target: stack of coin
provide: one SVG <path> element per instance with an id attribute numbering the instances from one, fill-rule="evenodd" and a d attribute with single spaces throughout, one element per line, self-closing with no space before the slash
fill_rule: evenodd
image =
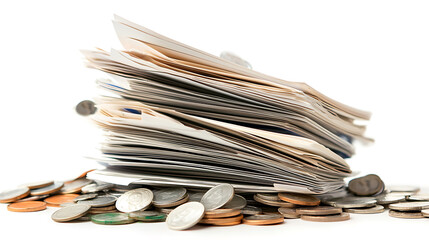
<path id="1" fill-rule="evenodd" d="M 221 209 L 217 209 L 209 211 L 205 211 L 205 215 L 204 215 L 203 219 L 201 219 L 199 223 L 204 224 L 220 226 L 229 226 L 236 225 L 240 224 L 242 219 L 243 219 L 243 216 L 240 209 L 233 209 L 223 208 Z"/>
<path id="2" fill-rule="evenodd" d="M 423 218 L 424 216 L 422 212 L 423 210 L 428 209 L 429 209 L 429 201 L 416 201 L 414 202 L 402 202 L 390 204 L 389 207 L 390 208 L 389 215 L 393 217 L 402 218 Z"/>

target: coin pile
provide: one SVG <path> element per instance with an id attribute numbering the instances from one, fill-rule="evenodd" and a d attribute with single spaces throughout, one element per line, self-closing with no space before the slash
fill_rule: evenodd
<path id="1" fill-rule="evenodd" d="M 7 210 L 17 212 L 31 212 L 44 210 L 48 207 L 60 208 L 52 214 L 51 218 L 56 222 L 85 221 L 91 221 L 96 224 L 111 225 L 128 224 L 136 222 L 166 222 L 169 228 L 175 230 L 186 230 L 197 224 L 220 226 L 231 226 L 243 223 L 249 225 L 264 225 L 281 224 L 286 219 L 301 219 L 306 221 L 321 222 L 332 222 L 350 220 L 350 214 L 364 214 L 381 213 L 388 209 L 390 216 L 400 218 L 418 218 L 429 217 L 429 195 L 419 193 L 419 187 L 396 186 L 386 187 L 379 177 L 373 174 L 354 179 L 349 182 L 348 189 L 344 191 L 342 196 L 336 196 L 329 194 L 319 196 L 286 192 L 274 193 L 247 193 L 237 194 L 232 185 L 228 184 L 220 184 L 205 191 L 190 190 L 180 187 L 153 188 L 149 186 L 136 185 L 125 187 L 107 183 L 96 183 L 86 178 L 86 172 L 77 178 L 66 182 L 45 181 L 21 185 L 16 189 L 0 193 L 0 203 L 9 203 Z"/>

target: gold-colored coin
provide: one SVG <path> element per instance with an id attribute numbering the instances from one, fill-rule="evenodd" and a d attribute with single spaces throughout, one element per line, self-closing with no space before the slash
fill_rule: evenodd
<path id="1" fill-rule="evenodd" d="M 206 224 L 226 224 L 235 222 L 240 221 L 243 219 L 243 215 L 239 214 L 241 215 L 233 217 L 217 218 L 205 218 L 201 219 L 199 223 Z"/>
<path id="2" fill-rule="evenodd" d="M 302 215 L 301 218 L 303 220 L 317 222 L 333 222 L 349 220 L 350 218 L 350 214 L 348 213 L 342 212 L 344 213 L 332 215 L 318 216 L 306 215 Z"/>
<path id="3" fill-rule="evenodd" d="M 389 216 L 399 218 L 413 219 L 420 218 L 424 218 L 424 216 L 422 212 L 410 212 L 402 211 L 390 210 L 389 212 Z"/>
<path id="4" fill-rule="evenodd" d="M 216 209 L 214 210 L 205 212 L 204 218 L 220 218 L 236 216 L 242 213 L 240 209 Z"/>
<path id="5" fill-rule="evenodd" d="M 20 202 L 9 204 L 7 208 L 9 211 L 18 212 L 31 212 L 40 211 L 46 209 L 46 203 L 39 201 L 26 201 L 24 202 Z"/>
<path id="6" fill-rule="evenodd" d="M 278 214 L 269 214 L 265 215 L 257 215 L 249 216 L 243 219 L 243 223 L 249 225 L 266 225 L 279 224 L 284 222 L 284 218 L 282 215 Z"/>
<path id="7" fill-rule="evenodd" d="M 312 206 L 316 206 L 320 204 L 320 199 L 310 195 L 294 193 L 290 193 L 282 192 L 283 193 L 279 193 L 278 196 L 281 200 L 292 203 L 297 205 Z"/>

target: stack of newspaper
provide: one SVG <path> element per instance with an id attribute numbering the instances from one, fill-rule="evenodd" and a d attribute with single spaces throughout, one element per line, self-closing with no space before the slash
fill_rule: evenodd
<path id="1" fill-rule="evenodd" d="M 102 97 L 96 99 L 98 111 L 93 117 L 97 124 L 106 131 L 106 138 L 101 147 L 101 155 L 94 158 L 107 167 L 89 174 L 92 179 L 121 184 L 143 184 L 157 186 L 183 186 L 199 188 L 208 188 L 220 183 L 231 183 L 237 191 L 250 192 L 267 192 L 284 191 L 319 194 L 336 191 L 344 187 L 343 178 L 350 175 L 351 171 L 344 159 L 354 154 L 352 140 L 372 141 L 364 136 L 365 126 L 355 124 L 355 120 L 368 120 L 371 113 L 350 107 L 327 97 L 306 84 L 282 80 L 257 72 L 246 67 L 186 45 L 119 17 L 115 16 L 114 27 L 125 50 L 97 51 L 84 51 L 88 66 L 106 72 L 110 78 L 98 80 L 98 85 L 122 98 Z"/>

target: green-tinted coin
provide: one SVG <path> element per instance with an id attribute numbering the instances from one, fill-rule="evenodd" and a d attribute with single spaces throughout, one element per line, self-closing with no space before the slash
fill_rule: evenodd
<path id="1" fill-rule="evenodd" d="M 139 221 L 146 222 L 156 222 L 165 221 L 167 215 L 164 213 L 153 211 L 142 211 L 140 212 L 135 212 L 129 213 L 129 217 Z"/>
<path id="2" fill-rule="evenodd" d="M 128 214 L 124 213 L 105 213 L 101 214 L 91 215 L 91 221 L 98 224 L 111 225 L 127 224 L 135 222 L 135 219 L 128 217 Z"/>

